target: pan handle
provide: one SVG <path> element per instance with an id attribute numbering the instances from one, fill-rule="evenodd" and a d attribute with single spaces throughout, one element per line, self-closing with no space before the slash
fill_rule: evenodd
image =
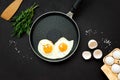
<path id="1" fill-rule="evenodd" d="M 71 9 L 67 14 L 68 16 L 72 18 L 73 15 L 79 7 L 79 6 L 82 2 L 82 0 L 77 0 Z"/>
<path id="2" fill-rule="evenodd" d="M 71 9 L 72 14 L 73 13 L 77 12 L 76 11 L 79 7 L 79 6 L 82 2 L 82 0 L 77 0 Z"/>

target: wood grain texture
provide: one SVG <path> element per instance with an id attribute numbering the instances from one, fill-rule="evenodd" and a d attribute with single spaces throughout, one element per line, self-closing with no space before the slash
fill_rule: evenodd
<path id="1" fill-rule="evenodd" d="M 5 9 L 1 15 L 1 19 L 2 18 L 6 20 L 10 20 L 14 14 L 15 14 L 23 0 L 16 0 L 14 1 Z"/>

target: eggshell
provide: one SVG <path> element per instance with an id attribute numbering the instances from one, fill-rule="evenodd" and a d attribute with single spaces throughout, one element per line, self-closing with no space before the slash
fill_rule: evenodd
<path id="1" fill-rule="evenodd" d="M 103 53 L 100 49 L 96 49 L 93 53 L 93 57 L 96 59 L 98 59 L 102 58 L 103 54 Z"/>
<path id="2" fill-rule="evenodd" d="M 88 47 L 91 49 L 95 49 L 98 45 L 97 41 L 93 39 L 88 42 Z"/>
<path id="3" fill-rule="evenodd" d="M 87 51 L 85 51 L 82 53 L 82 57 L 86 60 L 89 60 L 90 59 L 92 55 L 91 56 L 91 52 Z"/>

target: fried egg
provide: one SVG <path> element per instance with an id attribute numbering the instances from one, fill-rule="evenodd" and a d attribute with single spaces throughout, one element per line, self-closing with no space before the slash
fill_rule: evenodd
<path id="1" fill-rule="evenodd" d="M 44 57 L 51 59 L 57 59 L 62 58 L 68 55 L 72 49 L 74 41 L 72 40 L 70 41 L 63 37 L 61 37 L 54 45 L 53 42 L 47 39 L 43 39 L 39 41 L 38 46 L 38 50 L 40 54 Z"/>
<path id="2" fill-rule="evenodd" d="M 55 57 L 53 53 L 54 53 L 54 43 L 53 45 L 52 41 L 45 39 L 43 39 L 39 41 L 38 46 L 38 50 L 41 55 L 47 58 L 54 59 Z"/>
<path id="3" fill-rule="evenodd" d="M 65 38 L 66 37 L 61 37 L 55 44 L 55 52 L 57 56 L 57 58 L 62 58 L 68 55 L 72 49 L 74 42 L 74 40 L 70 40 L 70 41 Z"/>

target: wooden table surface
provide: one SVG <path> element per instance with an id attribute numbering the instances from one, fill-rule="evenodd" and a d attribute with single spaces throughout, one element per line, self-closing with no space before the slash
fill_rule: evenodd
<path id="1" fill-rule="evenodd" d="M 65 61 L 58 63 L 49 63 L 42 60 L 37 57 L 33 52 L 30 47 L 28 38 L 30 38 L 26 35 L 25 34 L 22 38 L 18 39 L 14 37 L 10 37 L 13 30 L 11 23 L 0 18 L 0 80 L 107 80 L 107 78 L 103 73 L 100 68 L 103 64 L 102 59 L 100 60 L 95 60 L 92 56 L 92 59 L 88 61 L 84 60 L 81 55 L 84 50 L 90 50 L 87 46 L 87 42 L 91 39 L 93 39 L 97 40 L 99 44 L 98 48 L 100 48 L 103 52 L 104 57 L 106 55 L 115 48 L 120 46 L 120 28 L 119 30 L 120 24 L 120 0 L 83 0 L 83 4 L 80 7 L 77 12 L 74 16 L 74 19 L 78 25 L 81 32 L 81 40 L 78 48 L 75 54 Z M 29 7 L 35 2 L 39 4 L 40 6 L 36 10 L 36 12 L 33 20 L 35 20 L 37 17 L 46 12 L 53 11 L 60 11 L 66 13 L 69 11 L 75 1 L 76 0 L 24 0 L 21 6 L 15 15 L 17 15 L 23 10 L 24 10 Z M 2 11 L 14 0 L 0 0 L 0 13 L 1 15 Z"/>

